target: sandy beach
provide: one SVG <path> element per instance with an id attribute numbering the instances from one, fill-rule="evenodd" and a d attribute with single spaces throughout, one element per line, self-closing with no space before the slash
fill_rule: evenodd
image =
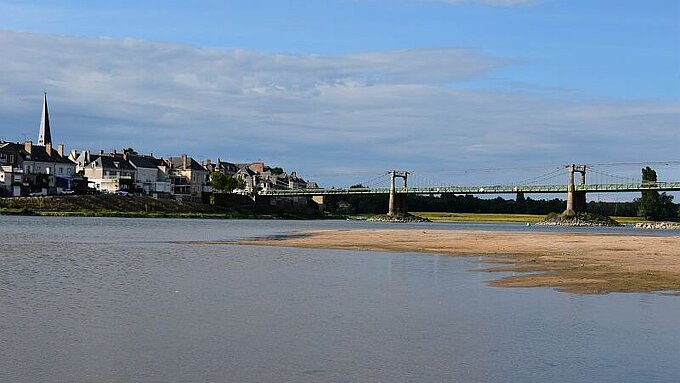
<path id="1" fill-rule="evenodd" d="M 512 271 L 521 273 L 494 280 L 493 285 L 509 287 L 527 287 L 548 286 L 575 293 L 595 293 L 668 291 L 676 293 L 680 290 L 680 237 L 609 234 L 502 232 L 447 230 L 414 230 L 337 230 L 309 231 L 288 237 L 238 242 L 244 245 L 280 246 L 295 247 L 433 253 L 460 256 L 485 256 L 481 262 L 490 263 L 487 272 Z"/>

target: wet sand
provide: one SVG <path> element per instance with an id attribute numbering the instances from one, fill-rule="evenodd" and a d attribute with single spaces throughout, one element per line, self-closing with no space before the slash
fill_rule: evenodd
<path id="1" fill-rule="evenodd" d="M 680 292 L 680 237 L 609 234 L 565 233 L 532 233 L 446 230 L 414 230 L 336 230 L 310 231 L 287 237 L 242 241 L 238 244 L 253 245 L 384 251 L 434 253 L 458 256 L 485 256 L 482 262 L 491 264 L 484 271 L 493 272 L 508 271 L 521 273 L 492 281 L 492 285 L 508 287 L 525 287 L 548 286 L 575 293 L 595 293 L 669 291 L 675 293 Z"/>

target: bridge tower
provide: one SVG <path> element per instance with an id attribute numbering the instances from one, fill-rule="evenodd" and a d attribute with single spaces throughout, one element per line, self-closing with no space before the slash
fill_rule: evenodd
<path id="1" fill-rule="evenodd" d="M 402 178 L 403 182 L 402 187 L 402 192 L 406 192 L 407 188 L 407 180 L 409 172 L 405 171 L 399 171 L 394 170 L 387 172 L 390 176 L 389 202 L 388 215 L 393 216 L 397 214 L 407 214 L 406 201 L 406 193 L 400 193 L 396 190 L 395 179 L 398 178 Z"/>
<path id="2" fill-rule="evenodd" d="M 587 165 L 581 165 L 571 164 L 566 166 L 569 172 L 567 192 L 567 206 L 564 214 L 571 215 L 577 212 L 583 212 L 586 208 L 586 191 L 577 191 L 575 184 L 575 173 L 580 173 L 580 185 L 586 185 L 586 177 Z"/>

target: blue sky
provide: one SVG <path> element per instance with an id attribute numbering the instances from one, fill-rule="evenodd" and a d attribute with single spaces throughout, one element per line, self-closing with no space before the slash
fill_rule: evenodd
<path id="1" fill-rule="evenodd" d="M 521 165 L 676 159 L 680 105 L 680 3 L 676 1 L 487 0 L 451 1 L 440 0 L 236 1 L 0 1 L 0 48 L 8 54 L 0 68 L 8 77 L 0 77 L 1 138 L 21 141 L 32 132 L 41 89 L 49 89 L 56 136 L 77 148 L 130 145 L 165 155 L 184 150 L 198 157 L 217 156 L 236 161 L 262 159 L 337 183 L 330 175 L 402 167 L 424 172 L 461 167 L 496 167 L 510 163 Z M 459 155 L 455 163 L 446 163 L 453 146 Z"/>

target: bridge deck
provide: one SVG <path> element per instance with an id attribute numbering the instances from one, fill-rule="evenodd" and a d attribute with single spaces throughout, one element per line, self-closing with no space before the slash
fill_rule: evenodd
<path id="1" fill-rule="evenodd" d="M 513 194 L 518 192 L 540 194 L 567 193 L 567 184 L 558 185 L 500 185 L 466 186 L 415 187 L 404 190 L 399 187 L 395 193 L 422 195 L 445 194 Z M 335 195 L 364 195 L 389 194 L 389 188 L 333 188 L 329 189 L 272 189 L 258 192 L 259 195 L 272 196 L 312 196 Z M 647 190 L 666 191 L 680 191 L 680 182 L 656 182 L 652 183 L 593 184 L 575 185 L 575 190 L 586 192 L 639 192 Z"/>

